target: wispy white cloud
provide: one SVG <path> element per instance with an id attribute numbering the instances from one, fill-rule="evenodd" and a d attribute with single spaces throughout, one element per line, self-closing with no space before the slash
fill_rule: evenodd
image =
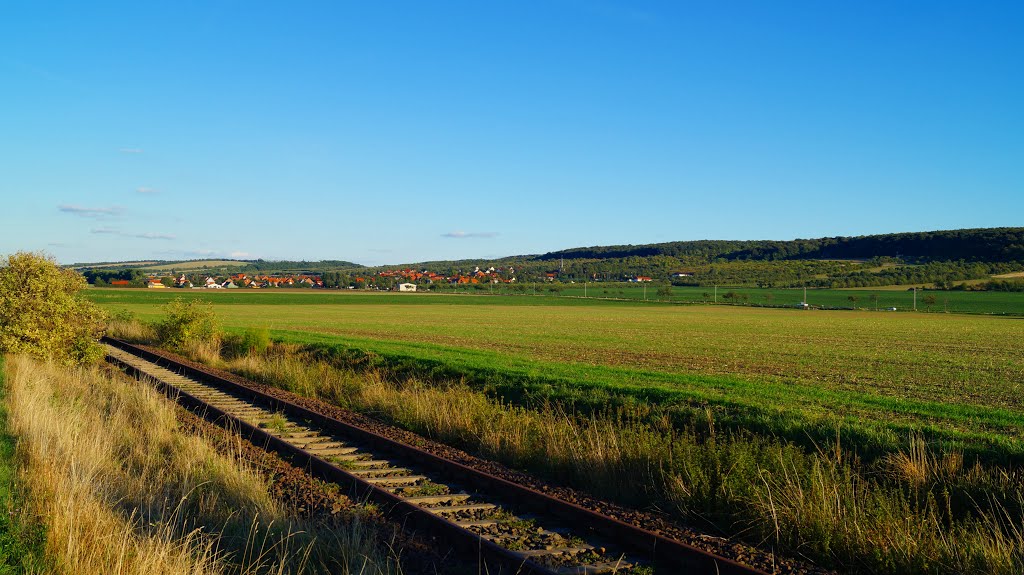
<path id="1" fill-rule="evenodd" d="M 177 236 L 170 234 L 146 232 L 140 233 L 128 233 L 114 228 L 106 227 L 94 228 L 90 230 L 90 233 L 97 234 L 105 234 L 142 239 L 155 240 L 175 240 Z"/>
<path id="2" fill-rule="evenodd" d="M 176 239 L 176 236 L 172 234 L 155 233 L 145 232 L 146 233 L 132 234 L 129 236 L 131 237 L 143 239 L 160 240 L 172 240 Z"/>
<path id="3" fill-rule="evenodd" d="M 140 148 L 132 148 L 127 147 L 121 148 L 119 150 L 120 153 L 131 154 L 139 154 L 144 153 L 144 150 Z"/>
<path id="4" fill-rule="evenodd" d="M 191 259 L 253 259 L 253 257 L 249 252 L 239 251 L 225 251 L 210 249 L 196 249 L 192 250 L 161 250 L 154 253 L 174 258 Z"/>
<path id="5" fill-rule="evenodd" d="M 138 187 L 135 191 L 140 194 L 154 194 L 158 193 L 158 190 L 148 187 Z"/>
<path id="6" fill-rule="evenodd" d="M 459 239 L 474 238 L 493 238 L 499 235 L 498 232 L 477 232 L 455 231 L 442 234 L 442 237 Z"/>
<path id="7" fill-rule="evenodd" d="M 118 216 L 124 211 L 122 207 L 118 206 L 102 207 L 87 207 L 69 204 L 63 204 L 58 206 L 58 210 L 67 213 L 69 213 L 83 217 L 94 218 L 100 218 Z"/>

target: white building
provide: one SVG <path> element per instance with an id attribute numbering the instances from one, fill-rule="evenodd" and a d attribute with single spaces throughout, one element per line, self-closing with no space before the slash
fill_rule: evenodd
<path id="1" fill-rule="evenodd" d="M 398 285 L 398 291 L 403 292 L 415 292 L 417 288 L 416 284 L 410 283 L 402 283 Z"/>

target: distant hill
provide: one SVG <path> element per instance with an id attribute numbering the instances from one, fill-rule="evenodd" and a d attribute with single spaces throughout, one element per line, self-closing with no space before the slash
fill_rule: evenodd
<path id="1" fill-rule="evenodd" d="M 321 260 L 317 261 L 291 260 L 261 260 L 248 261 L 249 266 L 242 271 L 279 272 L 306 272 L 313 273 L 339 269 L 357 269 L 365 267 L 360 264 L 342 260 Z"/>
<path id="2" fill-rule="evenodd" d="M 173 269 L 182 271 L 209 268 L 239 267 L 248 265 L 252 262 L 245 260 L 231 260 L 221 259 L 215 260 L 205 259 L 197 260 L 144 260 L 113 262 L 85 262 L 72 264 L 67 267 L 80 271 L 106 269 L 140 269 L 146 271 L 160 271 Z"/>
<path id="3" fill-rule="evenodd" d="M 189 272 L 205 270 L 217 271 L 230 270 L 249 272 L 305 271 L 310 273 L 338 269 L 354 269 L 364 267 L 359 264 L 341 260 L 301 261 L 279 260 L 264 260 L 202 259 L 200 260 L 159 260 L 112 262 L 77 263 L 67 266 L 80 271 L 107 269 L 105 270 L 122 270 L 135 269 L 151 273 L 172 272 Z"/>
<path id="4" fill-rule="evenodd" d="M 848 237 L 831 237 L 814 239 L 738 241 L 718 240 L 685 241 L 640 245 L 600 246 L 568 249 L 548 253 L 532 258 L 541 261 L 564 259 L 608 259 L 634 257 L 666 256 L 684 259 L 725 260 L 864 259 L 887 257 L 918 263 L 937 261 L 972 261 L 995 262 L 1024 261 L 1024 228 L 983 228 L 971 229 L 901 233 Z"/>
<path id="5" fill-rule="evenodd" d="M 463 273 L 479 268 L 513 269 L 520 281 L 556 279 L 560 281 L 623 281 L 641 276 L 682 285 L 754 285 L 768 287 L 857 287 L 910 284 L 948 286 L 967 280 L 988 280 L 992 275 L 1016 272 L 1024 268 L 1024 228 L 986 228 L 787 240 L 701 240 L 650 244 L 580 247 L 533 255 L 512 256 L 496 259 L 423 262 L 390 267 L 424 269 L 446 274 Z"/>
<path id="6" fill-rule="evenodd" d="M 924 285 L 948 287 L 992 280 L 994 276 L 1024 272 L 1024 227 L 950 230 L 788 240 L 705 240 L 633 245 L 579 247 L 540 254 L 451 261 L 431 261 L 370 268 L 346 261 L 197 260 L 173 262 L 138 262 L 75 264 L 90 281 L 120 279 L 139 281 L 145 274 L 196 273 L 219 275 L 230 273 L 305 273 L 330 276 L 330 285 L 351 285 L 357 278 L 395 269 L 427 270 L 448 277 L 493 270 L 505 280 L 515 277 L 517 282 L 555 281 L 566 282 L 635 280 L 639 277 L 682 285 L 738 285 L 772 287 L 857 287 L 903 285 Z"/>

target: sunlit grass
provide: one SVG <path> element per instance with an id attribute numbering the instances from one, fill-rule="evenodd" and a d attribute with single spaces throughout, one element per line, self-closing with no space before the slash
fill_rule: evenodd
<path id="1" fill-rule="evenodd" d="M 269 356 L 233 358 L 217 364 L 249 378 L 375 415 L 399 426 L 627 504 L 656 507 L 728 535 L 740 536 L 854 572 L 875 573 L 1014 573 L 1024 556 L 1024 535 L 1017 526 L 1024 512 L 1024 490 L 1021 473 L 998 467 L 964 466 L 962 453 L 937 450 L 916 436 L 904 437 L 899 449 L 872 465 L 832 443 L 810 452 L 778 440 L 747 432 L 719 431 L 710 411 L 702 426 L 679 430 L 641 405 L 580 418 L 553 407 L 527 409 L 494 401 L 456 382 L 427 383 L 413 379 L 394 379 L 376 371 L 338 369 L 291 346 L 277 346 Z"/>
<path id="2" fill-rule="evenodd" d="M 1018 351 L 1024 336 L 1024 320 L 941 314 L 892 314 L 869 312 L 830 312 L 703 306 L 645 306 L 637 304 L 544 306 L 504 305 L 516 298 L 373 295 L 340 296 L 279 293 L 246 300 L 246 295 L 212 298 L 221 322 L 230 330 L 269 328 L 274 339 L 319 346 L 344 360 L 425 378 L 463 379 L 475 388 L 511 401 L 560 401 L 584 409 L 639 401 L 661 405 L 685 423 L 711 407 L 721 425 L 747 428 L 804 442 L 831 437 L 839 429 L 847 446 L 866 456 L 888 452 L 912 432 L 963 451 L 968 458 L 1024 460 L 1024 357 Z M 158 305 L 126 304 L 143 319 L 159 317 Z M 136 301 L 150 301 L 148 292 L 131 292 Z M 471 299 L 477 304 L 443 304 Z M 338 301 L 288 305 L 297 302 Z"/>
<path id="3" fill-rule="evenodd" d="M 6 390 L 12 431 L 18 436 L 24 459 L 23 479 L 29 488 L 29 508 L 46 528 L 46 557 L 57 573 L 152 574 L 189 574 L 384 573 L 397 572 L 371 532 L 356 525 L 327 529 L 297 519 L 270 495 L 268 479 L 259 472 L 215 451 L 203 438 L 178 431 L 173 405 L 146 385 L 87 369 L 67 370 L 15 356 L 7 361 Z"/>

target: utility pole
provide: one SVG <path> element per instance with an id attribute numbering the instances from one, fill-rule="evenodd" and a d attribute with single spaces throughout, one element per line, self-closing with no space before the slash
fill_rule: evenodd
<path id="1" fill-rule="evenodd" d="M 646 295 L 646 283 L 644 283 L 643 288 L 643 296 L 645 302 L 647 300 Z"/>
<path id="2" fill-rule="evenodd" d="M 585 279 L 584 286 L 584 296 L 586 299 L 587 295 L 587 282 Z"/>
<path id="3" fill-rule="evenodd" d="M 717 285 L 715 285 L 714 288 L 714 303 L 717 303 Z"/>
<path id="4" fill-rule="evenodd" d="M 807 304 L 807 291 L 806 284 L 803 289 L 803 303 L 806 304 Z"/>
<path id="5" fill-rule="evenodd" d="M 916 303 L 916 299 L 917 287 L 915 286 L 913 290 L 913 310 L 917 312 Z"/>

